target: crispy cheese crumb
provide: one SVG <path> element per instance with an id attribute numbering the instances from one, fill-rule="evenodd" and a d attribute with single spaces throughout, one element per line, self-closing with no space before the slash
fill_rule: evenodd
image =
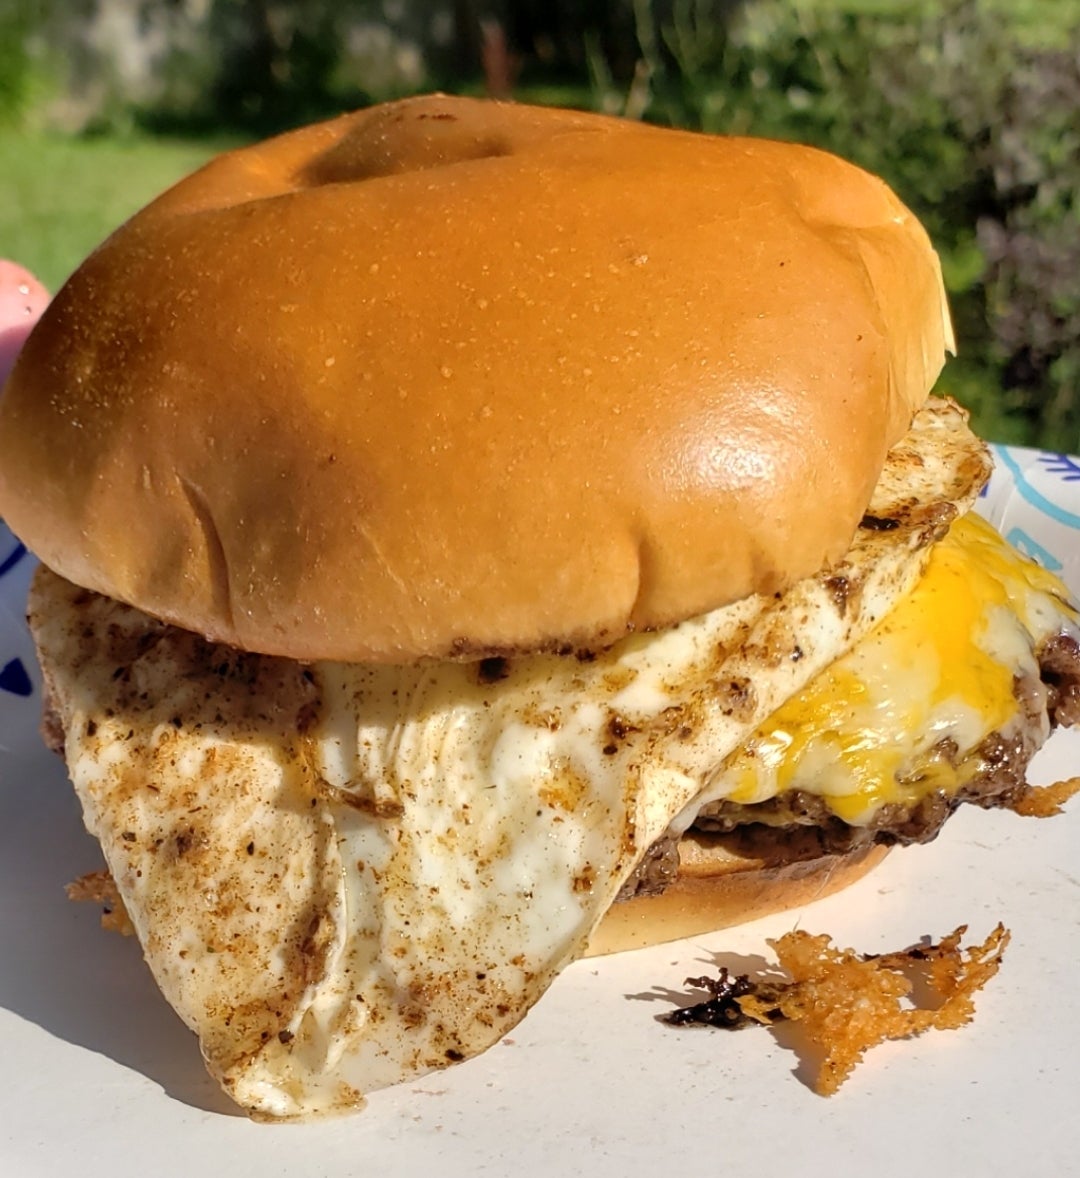
<path id="1" fill-rule="evenodd" d="M 104 930 L 119 933 L 124 936 L 134 935 L 135 930 L 116 885 L 109 871 L 101 870 L 85 874 L 66 886 L 65 890 L 69 900 L 94 902 L 102 904 L 101 926 Z"/>
<path id="2" fill-rule="evenodd" d="M 1080 792 L 1080 777 L 1073 777 L 1048 786 L 1030 786 L 1010 808 L 1019 815 L 1027 817 L 1051 817 L 1061 813 L 1063 804 Z"/>
<path id="3" fill-rule="evenodd" d="M 824 1056 L 813 1088 L 822 1096 L 835 1093 L 869 1048 L 887 1040 L 911 1037 L 930 1029 L 955 1029 L 969 1022 L 974 1014 L 973 996 L 996 973 L 1010 935 L 1000 922 L 982 944 L 963 950 L 959 944 L 968 927 L 963 925 L 937 943 L 921 944 L 899 952 L 872 956 L 834 947 L 829 936 L 795 931 L 769 943 L 791 981 L 752 981 L 745 975 L 732 979 L 725 969 L 717 980 L 687 978 L 687 984 L 702 987 L 713 995 L 708 1001 L 673 1012 L 666 1020 L 676 1026 L 695 1022 L 735 1029 L 754 1021 L 768 1026 L 784 1020 L 798 1021 L 809 1045 Z M 928 1006 L 912 1004 L 917 979 L 919 992 L 936 1000 Z"/>

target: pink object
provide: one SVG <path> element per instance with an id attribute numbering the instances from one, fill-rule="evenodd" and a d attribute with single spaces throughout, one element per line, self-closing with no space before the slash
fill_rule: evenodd
<path id="1" fill-rule="evenodd" d="M 49 302 L 49 292 L 28 270 L 13 262 L 0 259 L 0 386 L 5 381 L 26 338 Z"/>

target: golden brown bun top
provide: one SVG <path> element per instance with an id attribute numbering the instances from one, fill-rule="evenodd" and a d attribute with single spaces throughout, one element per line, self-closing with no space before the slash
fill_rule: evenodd
<path id="1" fill-rule="evenodd" d="M 794 145 L 669 131 L 589 114 L 433 96 L 373 108 L 222 156 L 148 206 L 93 254 L 65 286 L 30 339 L 0 404 L 0 513 L 43 561 L 71 580 L 223 642 L 304 659 L 391 660 L 613 641 L 631 628 L 657 627 L 808 575 L 846 550 L 890 445 L 900 437 L 937 376 L 951 341 L 937 260 L 921 227 L 882 182 L 831 156 Z"/>

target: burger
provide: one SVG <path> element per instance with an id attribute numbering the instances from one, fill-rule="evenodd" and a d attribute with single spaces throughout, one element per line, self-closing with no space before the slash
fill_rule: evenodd
<path id="1" fill-rule="evenodd" d="M 954 403 L 928 395 L 953 344 L 938 263 L 923 229 L 882 182 L 826 153 L 787 144 L 675 132 L 589 114 L 435 96 L 375 107 L 221 156 L 152 203 L 96 250 L 65 285 L 29 339 L 0 400 L 0 514 L 42 561 L 28 605 L 47 690 L 46 737 L 61 753 L 157 984 L 200 1041 L 209 1069 L 252 1116 L 287 1120 L 355 1107 L 366 1092 L 474 1055 L 504 1036 L 572 959 L 699 932 L 813 898 L 856 879 L 891 845 L 929 840 L 959 803 L 1023 807 L 1026 763 L 1053 726 L 1080 716 L 1080 627 L 1059 581 L 1016 554 L 969 512 L 989 472 L 989 456 Z"/>

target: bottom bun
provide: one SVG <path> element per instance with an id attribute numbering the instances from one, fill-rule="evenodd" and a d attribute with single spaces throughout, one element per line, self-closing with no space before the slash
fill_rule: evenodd
<path id="1" fill-rule="evenodd" d="M 798 907 L 833 894 L 855 882 L 882 861 L 890 848 L 874 844 L 844 855 L 829 855 L 773 866 L 762 860 L 739 857 L 712 842 L 688 836 L 679 841 L 680 865 L 676 879 L 659 895 L 636 897 L 612 906 L 592 934 L 585 956 L 596 956 L 659 944 L 732 926 L 787 909 Z"/>

